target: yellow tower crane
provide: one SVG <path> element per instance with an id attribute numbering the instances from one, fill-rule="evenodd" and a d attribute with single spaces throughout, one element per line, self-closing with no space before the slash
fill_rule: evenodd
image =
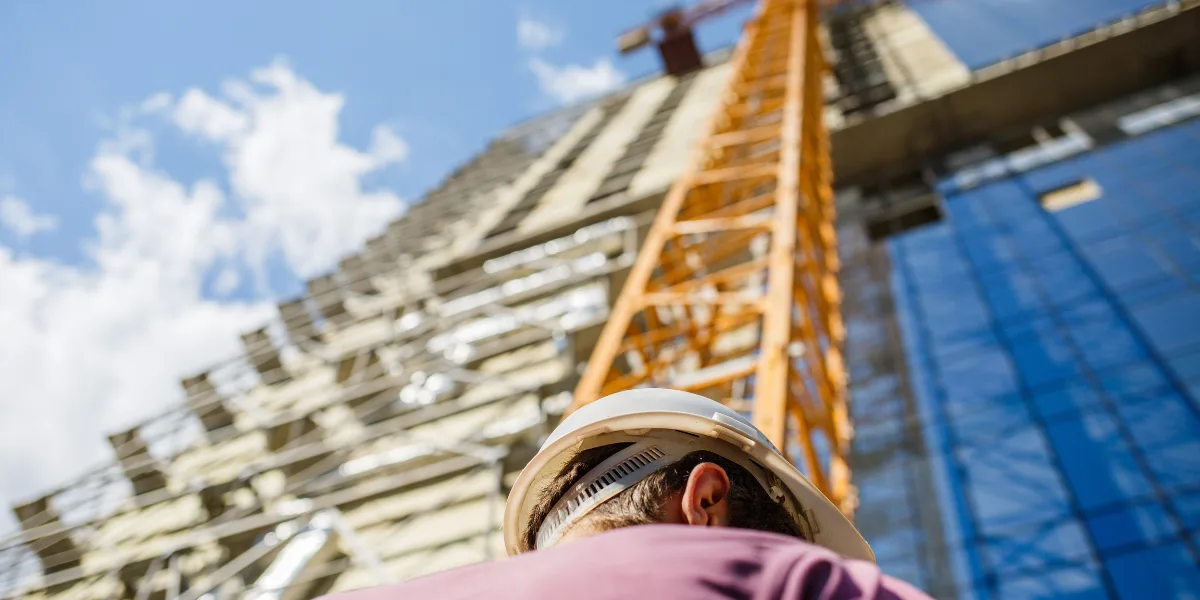
<path id="1" fill-rule="evenodd" d="M 733 55 L 731 79 L 683 175 L 673 185 L 658 212 L 576 390 L 572 410 L 611 393 L 640 386 L 671 387 L 703 394 L 743 412 L 845 512 L 850 515 L 857 503 L 846 458 L 852 431 L 846 405 L 846 373 L 841 350 L 845 334 L 841 313 L 828 132 L 823 121 L 823 77 L 826 65 L 818 36 L 819 10 L 816 0 L 761 0 Z M 647 27 L 622 36 L 623 51 L 650 43 Z M 663 26 L 691 35 L 679 20 L 687 17 L 677 9 Z M 670 43 L 669 39 L 658 42 L 666 60 Z"/>

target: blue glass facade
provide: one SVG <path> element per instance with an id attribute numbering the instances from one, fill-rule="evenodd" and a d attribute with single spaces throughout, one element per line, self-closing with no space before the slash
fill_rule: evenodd
<path id="1" fill-rule="evenodd" d="M 1114 21 L 1148 7 L 1163 4 L 1163 0 L 916 0 L 908 3 L 960 59 L 971 69 L 977 69 L 1007 58 L 1093 29 L 1097 26 Z"/>
<path id="2" fill-rule="evenodd" d="M 886 240 L 891 290 L 919 427 L 937 497 L 956 596 L 964 598 L 1200 598 L 1200 122 L 1195 120 L 966 189 L 949 176 L 938 185 L 944 219 Z M 1042 206 L 1045 192 L 1088 179 L 1098 185 L 1100 196 L 1055 211 Z M 1067 5 L 1081 2 L 949 2 L 936 5 Z M 897 557 L 897 567 L 907 571 L 912 565 Z"/>

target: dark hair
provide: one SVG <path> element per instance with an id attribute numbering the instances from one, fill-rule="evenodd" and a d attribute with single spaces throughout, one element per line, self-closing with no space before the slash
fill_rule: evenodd
<path id="1" fill-rule="evenodd" d="M 808 540 L 804 530 L 783 506 L 773 501 L 756 479 L 745 468 L 712 452 L 697 450 L 649 475 L 630 488 L 599 505 L 580 521 L 604 531 L 634 525 L 660 523 L 665 519 L 666 498 L 684 489 L 694 467 L 702 463 L 713 463 L 723 468 L 731 483 L 729 495 L 731 526 L 790 535 Z M 535 550 L 537 532 L 552 507 L 565 492 L 589 471 L 614 454 L 631 444 L 622 443 L 602 446 L 581 452 L 540 492 L 521 539 L 522 551 Z"/>

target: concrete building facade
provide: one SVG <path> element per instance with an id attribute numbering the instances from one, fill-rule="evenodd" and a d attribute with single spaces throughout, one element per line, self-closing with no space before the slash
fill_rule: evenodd
<path id="1" fill-rule="evenodd" d="M 855 435 L 852 464 L 861 502 L 856 519 L 885 569 L 942 598 L 1169 598 L 1200 587 L 1200 124 L 1200 2 L 1032 2 L 855 2 L 828 15 L 824 40 L 834 65 L 826 88 L 839 190 L 839 225 Z M 278 320 L 244 336 L 245 354 L 183 380 L 180 406 L 111 438 L 116 462 L 12 508 L 22 525 L 0 544 L 0 594 L 34 598 L 302 598 L 399 580 L 504 555 L 498 529 L 507 487 L 561 413 L 662 195 L 685 166 L 700 123 L 718 101 L 730 70 L 719 52 L 701 70 L 679 78 L 653 77 L 598 99 L 522 123 L 505 132 L 334 272 L 309 281 L 307 295 L 280 303 Z"/>

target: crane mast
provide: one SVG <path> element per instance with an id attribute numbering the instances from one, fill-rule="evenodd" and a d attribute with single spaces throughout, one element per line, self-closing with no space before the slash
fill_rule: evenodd
<path id="1" fill-rule="evenodd" d="M 846 460 L 852 430 L 846 406 L 846 373 L 841 348 L 846 333 L 841 316 L 829 139 L 823 120 L 823 75 L 826 67 L 818 36 L 819 12 L 816 0 L 762 0 L 739 41 L 728 86 L 684 173 L 670 189 L 650 229 L 575 392 L 572 410 L 611 393 L 640 386 L 672 387 L 706 395 L 743 412 L 848 515 L 857 501 Z"/>

